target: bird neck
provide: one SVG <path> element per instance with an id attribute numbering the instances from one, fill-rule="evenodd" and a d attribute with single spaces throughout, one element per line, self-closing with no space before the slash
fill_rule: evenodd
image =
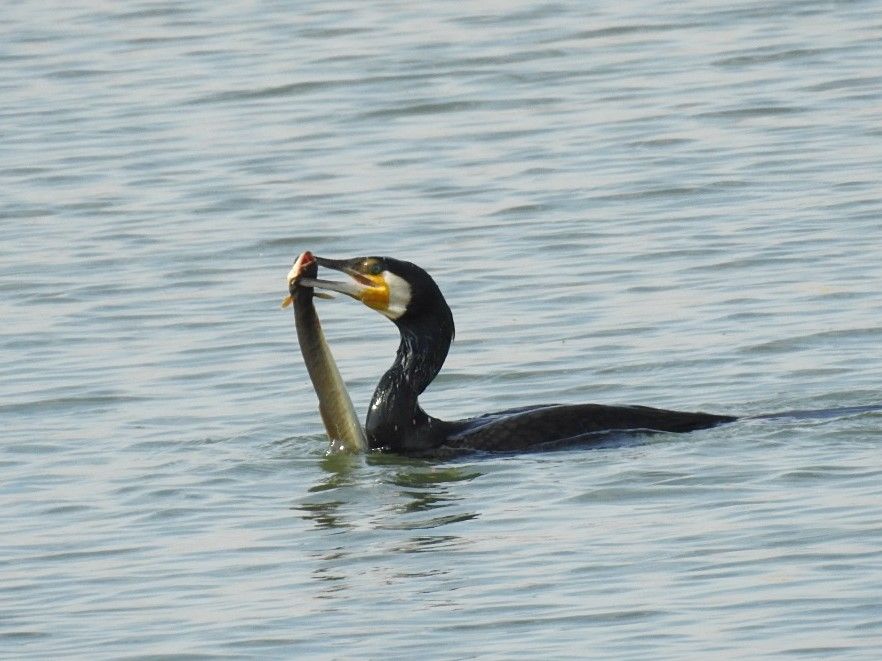
<path id="1" fill-rule="evenodd" d="M 449 308 L 444 304 L 438 316 L 432 315 L 421 321 L 409 320 L 398 324 L 401 338 L 395 361 L 381 379 L 375 391 L 367 416 L 366 431 L 381 445 L 395 445 L 396 439 L 406 436 L 410 430 L 421 427 L 432 420 L 420 407 L 418 397 L 433 380 L 443 365 L 453 338 L 453 323 Z"/>

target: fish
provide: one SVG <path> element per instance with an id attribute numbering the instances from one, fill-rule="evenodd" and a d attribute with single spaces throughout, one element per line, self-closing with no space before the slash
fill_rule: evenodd
<path id="1" fill-rule="evenodd" d="M 319 411 L 330 442 L 330 452 L 364 453 L 368 446 L 364 429 L 357 416 L 351 399 L 326 339 L 313 301 L 314 297 L 334 298 L 327 294 L 314 292 L 313 288 L 301 285 L 300 280 L 305 277 L 314 279 L 317 274 L 318 264 L 311 252 L 305 251 L 298 256 L 287 276 L 289 294 L 282 302 L 283 309 L 293 304 L 295 323 L 299 345 L 308 373 L 319 402 Z"/>

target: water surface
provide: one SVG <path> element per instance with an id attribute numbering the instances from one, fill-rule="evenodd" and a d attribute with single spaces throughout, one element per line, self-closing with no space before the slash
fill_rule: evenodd
<path id="1" fill-rule="evenodd" d="M 326 440 L 297 348 L 290 311 L 278 310 L 290 262 L 304 248 L 331 257 L 384 253 L 418 262 L 436 276 L 456 316 L 457 338 L 444 371 L 423 399 L 432 415 L 454 418 L 539 402 L 635 403 L 751 416 L 780 410 L 858 407 L 881 402 L 882 96 L 882 12 L 876 2 L 688 3 L 485 3 L 472 7 L 399 3 L 196 3 L 10 4 L 0 27 L 0 311 L 5 322 L 0 344 L 0 655 L 12 658 L 670 658 L 876 658 L 882 642 L 881 412 L 861 409 L 799 418 L 749 420 L 684 436 L 659 434 L 605 448 L 427 463 L 386 456 L 325 457 Z M 325 329 L 361 415 L 397 344 L 394 326 L 351 301 L 320 302 Z"/>

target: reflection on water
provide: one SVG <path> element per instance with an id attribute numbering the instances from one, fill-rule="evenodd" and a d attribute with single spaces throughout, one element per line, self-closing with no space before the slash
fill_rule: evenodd
<path id="1" fill-rule="evenodd" d="M 324 478 L 309 488 L 309 492 L 318 492 L 338 488 L 352 484 L 354 474 L 363 461 L 363 457 L 343 452 L 328 452 L 321 461 L 321 467 L 324 472 Z"/>
<path id="2" fill-rule="evenodd" d="M 431 562 L 406 563 L 401 560 L 406 557 L 465 552 L 474 544 L 469 538 L 448 530 L 480 518 L 480 513 L 457 487 L 477 480 L 484 474 L 471 465 L 436 465 L 423 461 L 387 455 L 330 455 L 321 461 L 322 473 L 294 509 L 303 520 L 311 524 L 316 534 L 304 533 L 309 548 L 308 559 L 312 565 L 311 576 L 315 583 L 317 600 L 356 598 L 360 586 L 382 580 L 385 585 L 419 580 L 444 581 L 450 573 Z M 417 534 L 401 536 L 408 531 L 421 531 Z"/>
<path id="3" fill-rule="evenodd" d="M 409 553 L 423 553 L 443 550 L 450 551 L 466 547 L 470 542 L 465 538 L 454 535 L 421 535 L 407 538 L 399 545 L 391 547 L 392 552 Z M 446 523 L 452 523 L 451 520 Z"/>
<path id="4" fill-rule="evenodd" d="M 470 468 L 434 466 L 409 466 L 390 475 L 391 483 L 402 488 L 399 492 L 401 504 L 397 508 L 404 515 L 454 506 L 462 497 L 451 492 L 447 485 L 473 480 L 481 476 L 481 473 Z M 478 513 L 448 514 L 426 518 L 407 516 L 396 524 L 390 524 L 403 529 L 432 528 L 461 521 L 477 518 Z"/>
<path id="5" fill-rule="evenodd" d="M 307 501 L 293 508 L 304 512 L 303 517 L 323 528 L 350 528 L 364 523 L 345 520 L 346 500 L 342 499 L 341 492 L 345 492 L 345 498 L 376 498 L 376 490 L 365 491 L 361 483 L 374 467 L 383 469 L 374 475 L 381 480 L 378 490 L 387 494 L 394 507 L 379 506 L 378 528 L 401 529 L 426 529 L 469 520 L 480 515 L 475 512 L 458 512 L 429 517 L 421 517 L 416 514 L 455 506 L 463 497 L 452 492 L 449 486 L 479 478 L 483 474 L 472 467 L 435 465 L 428 462 L 386 454 L 375 454 L 360 456 L 343 453 L 334 453 L 326 456 L 321 463 L 323 473 L 318 481 L 308 489 L 308 494 L 323 494 L 322 500 L 310 495 Z M 390 512 L 397 515 L 389 519 Z"/>
<path id="6" fill-rule="evenodd" d="M 313 502 L 307 503 L 291 509 L 301 510 L 305 513 L 302 515 L 305 520 L 314 522 L 317 527 L 322 528 L 336 529 L 341 528 L 353 528 L 352 524 L 342 519 L 339 513 L 340 508 L 344 503 L 338 500 L 328 500 L 330 501 Z"/>
<path id="7" fill-rule="evenodd" d="M 471 512 L 463 512 L 463 513 L 443 515 L 426 518 L 415 518 L 403 519 L 397 522 L 384 524 L 378 527 L 393 530 L 406 530 L 429 529 L 436 528 L 450 524 L 466 521 L 478 518 L 479 514 Z"/>
<path id="8" fill-rule="evenodd" d="M 483 474 L 471 467 L 467 468 L 458 466 L 447 467 L 443 466 L 428 465 L 423 468 L 413 465 L 406 470 L 401 470 L 391 474 L 391 482 L 397 485 L 407 487 L 424 487 L 428 485 L 439 485 L 474 480 Z"/>

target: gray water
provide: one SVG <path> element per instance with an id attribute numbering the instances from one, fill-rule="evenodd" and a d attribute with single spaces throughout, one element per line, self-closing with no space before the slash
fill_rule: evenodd
<path id="1" fill-rule="evenodd" d="M 882 7 L 878 2 L 220 3 L 5 3 L 0 25 L 0 656 L 7 658 L 618 658 L 878 658 L 882 640 L 882 412 L 857 408 L 882 402 Z M 422 400 L 432 415 L 454 418 L 539 402 L 631 403 L 745 415 L 800 409 L 821 411 L 802 417 L 746 420 L 698 433 L 634 438 L 600 449 L 420 462 L 390 456 L 330 457 L 288 310 L 279 310 L 291 261 L 305 248 L 328 258 L 385 253 L 419 263 L 437 278 L 457 319 L 457 338 L 445 369 Z M 319 303 L 325 330 L 361 415 L 398 342 L 393 324 L 349 299 Z"/>

